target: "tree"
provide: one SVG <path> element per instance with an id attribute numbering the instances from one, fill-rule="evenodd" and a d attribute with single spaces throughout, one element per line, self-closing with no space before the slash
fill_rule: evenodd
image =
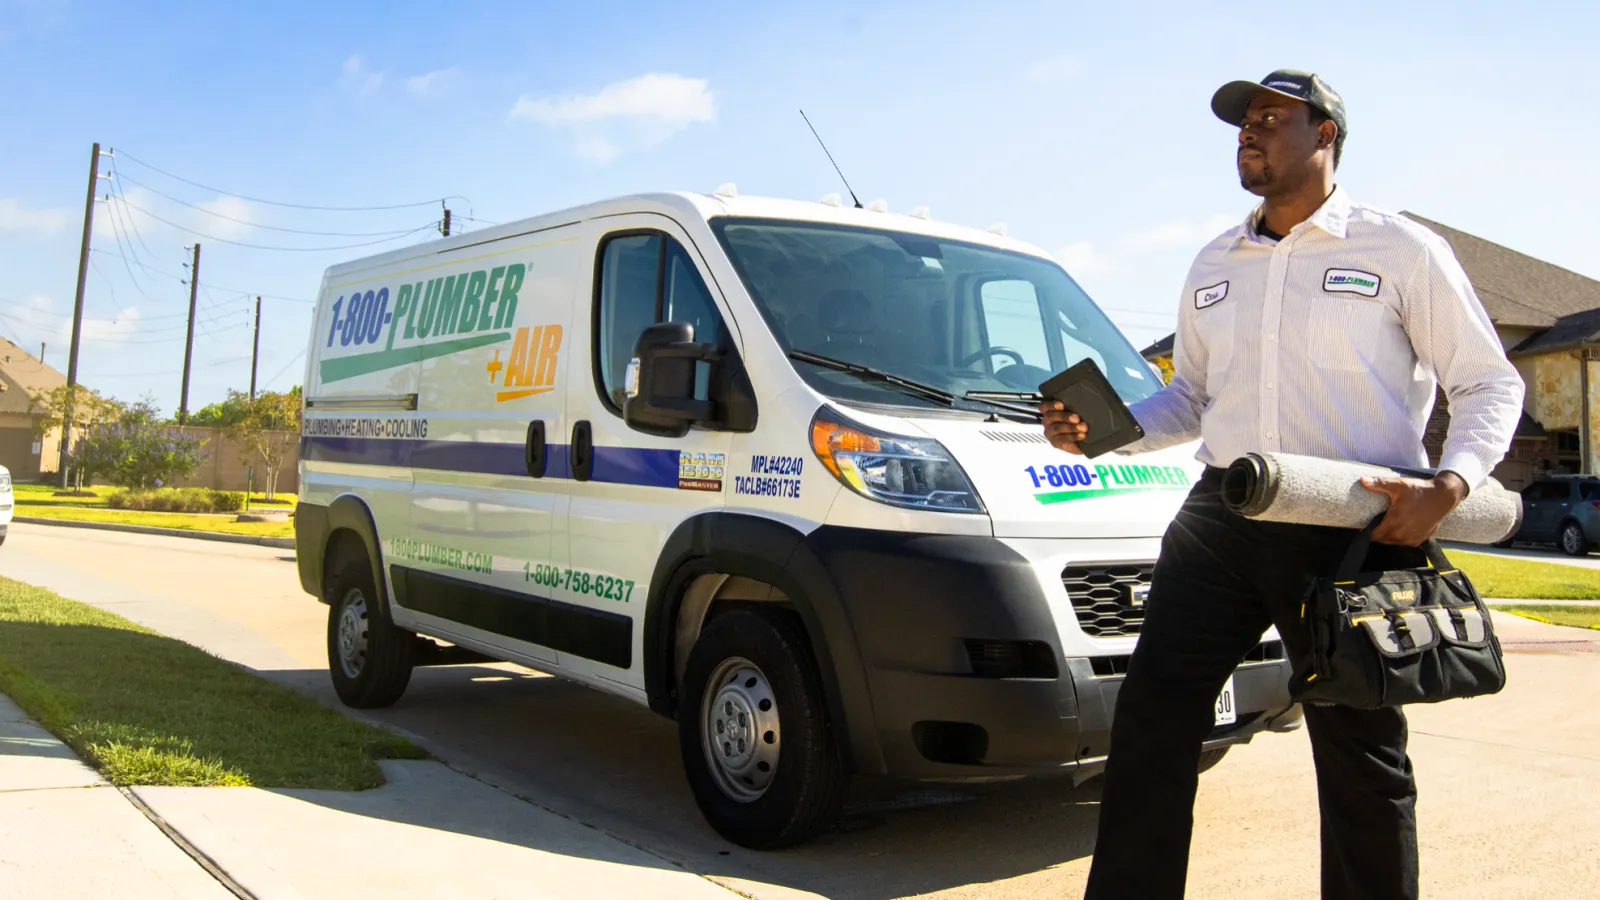
<path id="1" fill-rule="evenodd" d="M 1158 357 L 1155 362 L 1159 369 L 1164 383 L 1170 384 L 1174 375 L 1174 369 L 1173 362 L 1171 357 Z"/>
<path id="2" fill-rule="evenodd" d="M 249 400 L 247 395 L 237 392 L 230 392 L 229 396 L 223 401 L 206 405 L 189 417 L 188 425 L 205 427 L 226 428 L 237 424 L 249 414 Z"/>
<path id="3" fill-rule="evenodd" d="M 121 402 L 103 396 L 81 384 L 72 386 L 62 385 L 50 390 L 30 393 L 30 411 L 42 415 L 35 427 L 36 434 L 41 437 L 61 427 L 67 408 L 73 409 L 74 429 L 88 429 L 115 420 L 125 408 Z"/>
<path id="4" fill-rule="evenodd" d="M 145 489 L 173 484 L 193 474 L 204 458 L 201 439 L 186 436 L 163 422 L 159 412 L 149 400 L 122 407 L 114 419 L 91 427 L 75 445 L 69 458 L 70 464 L 86 478 L 105 476 L 115 484 L 132 489 Z"/>
<path id="5" fill-rule="evenodd" d="M 279 473 L 289 450 L 298 445 L 301 426 L 301 393 L 298 387 L 288 392 L 262 392 L 252 401 L 247 394 L 231 390 L 224 405 L 237 404 L 246 412 L 242 418 L 225 429 L 226 436 L 240 444 L 242 463 L 248 466 L 257 458 L 266 471 L 266 495 L 275 496 Z"/>

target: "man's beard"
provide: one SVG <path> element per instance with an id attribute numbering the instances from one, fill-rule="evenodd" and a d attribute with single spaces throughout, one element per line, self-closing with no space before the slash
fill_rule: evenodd
<path id="1" fill-rule="evenodd" d="M 1244 189 L 1253 193 L 1259 193 L 1264 189 L 1271 186 L 1276 180 L 1274 170 L 1270 164 L 1265 164 L 1258 170 L 1251 172 L 1243 167 L 1239 168 L 1240 184 Z"/>

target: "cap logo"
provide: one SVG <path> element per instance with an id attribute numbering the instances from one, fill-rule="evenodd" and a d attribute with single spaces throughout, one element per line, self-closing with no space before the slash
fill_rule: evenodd
<path id="1" fill-rule="evenodd" d="M 1273 81 L 1266 84 L 1269 87 L 1285 87 L 1297 90 L 1304 90 L 1305 86 L 1297 82 L 1283 81 Z"/>

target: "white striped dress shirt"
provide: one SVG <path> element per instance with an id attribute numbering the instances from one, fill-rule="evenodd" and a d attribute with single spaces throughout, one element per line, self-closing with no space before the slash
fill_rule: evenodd
<path id="1" fill-rule="evenodd" d="M 1318 211 L 1277 243 L 1256 233 L 1259 208 L 1244 223 L 1210 242 L 1197 256 L 1184 286 L 1175 340 L 1174 377 L 1166 388 L 1131 407 L 1147 436 L 1127 452 L 1154 450 L 1200 438 L 1199 460 L 1222 467 L 1248 452 L 1282 452 L 1395 466 L 1428 466 L 1422 438 L 1440 384 L 1448 400 L 1451 418 L 1439 468 L 1455 472 L 1475 489 L 1507 451 L 1521 412 L 1524 389 L 1462 267 L 1444 239 L 1409 219 L 1353 203 L 1338 187 Z"/>

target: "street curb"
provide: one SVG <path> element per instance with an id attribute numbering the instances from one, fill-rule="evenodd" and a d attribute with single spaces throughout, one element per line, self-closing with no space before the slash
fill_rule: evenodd
<path id="1" fill-rule="evenodd" d="M 286 549 L 292 549 L 296 546 L 293 538 L 288 538 L 242 535 L 158 527 L 25 516 L 15 516 L 12 521 L 18 523 L 79 528 L 84 528 L 232 543 L 247 544 Z"/>

